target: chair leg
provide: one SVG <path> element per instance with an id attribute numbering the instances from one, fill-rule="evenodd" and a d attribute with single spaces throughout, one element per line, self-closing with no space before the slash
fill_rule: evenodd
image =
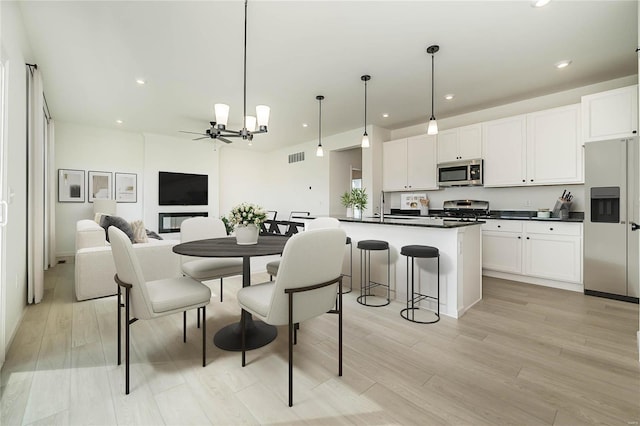
<path id="1" fill-rule="evenodd" d="M 245 318 L 246 314 L 244 310 L 241 310 L 241 342 L 242 362 L 242 366 L 243 368 L 246 364 L 246 337 L 245 322 Z"/>
<path id="2" fill-rule="evenodd" d="M 300 326 L 300 324 L 299 323 L 295 323 L 294 326 L 294 337 L 293 341 L 295 346 L 297 343 L 297 331 L 299 330 Z"/>
<path id="3" fill-rule="evenodd" d="M 289 358 L 288 379 L 288 384 L 289 388 L 288 390 L 289 396 L 288 403 L 289 407 L 292 407 L 293 381 L 293 348 L 294 328 L 295 326 L 293 322 L 293 293 L 289 293 L 289 301 L 288 312 L 289 316 L 288 327 L 289 334 L 288 343 Z"/>
<path id="4" fill-rule="evenodd" d="M 200 328 L 200 308 L 197 308 L 197 328 Z"/>
<path id="5" fill-rule="evenodd" d="M 202 309 L 202 360 L 202 364 L 204 368 L 206 365 L 206 306 L 203 306 Z"/>
<path id="6" fill-rule="evenodd" d="M 220 278 L 220 302 L 223 302 L 223 278 Z"/>
<path id="7" fill-rule="evenodd" d="M 118 284 L 117 305 L 117 318 L 118 322 L 117 327 L 117 352 L 118 350 L 117 359 L 117 365 L 121 365 L 121 309 L 122 305 L 121 304 L 121 288 Z"/>
<path id="8" fill-rule="evenodd" d="M 129 307 L 130 293 L 130 289 L 126 287 L 125 295 L 126 293 L 125 308 L 126 323 L 125 336 L 125 346 L 126 344 L 125 353 L 125 392 L 128 396 L 130 388 L 130 312 Z"/>
<path id="9" fill-rule="evenodd" d="M 270 280 L 272 283 L 273 279 L 273 277 L 271 274 L 270 276 Z"/>
<path id="10" fill-rule="evenodd" d="M 183 342 L 186 342 L 186 311 L 183 311 Z"/>
<path id="11" fill-rule="evenodd" d="M 342 346 L 343 341 L 342 330 L 342 316 L 343 300 L 342 293 L 343 292 L 339 291 L 338 298 L 338 331 L 339 343 L 338 348 L 339 356 L 339 376 L 342 376 Z M 340 288 L 342 287 L 342 281 L 339 282 Z"/>

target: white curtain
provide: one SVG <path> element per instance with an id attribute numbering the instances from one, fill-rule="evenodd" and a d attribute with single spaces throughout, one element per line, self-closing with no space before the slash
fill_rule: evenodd
<path id="1" fill-rule="evenodd" d="M 54 215 L 55 201 L 55 179 L 53 158 L 54 146 L 54 126 L 47 114 L 41 74 L 37 67 L 28 65 L 27 72 L 28 90 L 27 94 L 28 112 L 28 139 L 27 143 L 28 159 L 28 185 L 27 208 L 28 216 L 27 249 L 27 259 L 28 303 L 38 303 L 42 301 L 44 290 L 44 271 L 55 264 L 55 220 Z"/>

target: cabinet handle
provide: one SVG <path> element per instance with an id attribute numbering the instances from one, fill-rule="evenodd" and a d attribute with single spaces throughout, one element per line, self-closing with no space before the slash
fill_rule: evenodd
<path id="1" fill-rule="evenodd" d="M 635 130 L 631 132 L 634 134 L 637 134 L 637 130 Z"/>
<path id="2" fill-rule="evenodd" d="M 521 236 L 516 237 L 519 239 L 521 239 Z"/>
<path id="3" fill-rule="evenodd" d="M 527 237 L 525 238 L 528 240 L 531 238 Z"/>
<path id="4" fill-rule="evenodd" d="M 501 228 L 501 225 L 497 225 L 498 228 Z"/>
<path id="5" fill-rule="evenodd" d="M 535 180 L 531 179 L 530 181 L 533 182 Z"/>
<path id="6" fill-rule="evenodd" d="M 524 180 L 523 178 L 522 182 L 526 182 L 525 178 Z"/>
<path id="7" fill-rule="evenodd" d="M 551 232 L 552 231 L 555 229 L 551 227 L 549 228 Z"/>

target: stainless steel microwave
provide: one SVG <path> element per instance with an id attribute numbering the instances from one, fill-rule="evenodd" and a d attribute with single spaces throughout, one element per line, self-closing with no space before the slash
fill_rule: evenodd
<path id="1" fill-rule="evenodd" d="M 437 168 L 438 186 L 483 186 L 483 159 L 474 159 L 472 160 L 468 160 L 444 163 L 440 163 Z"/>

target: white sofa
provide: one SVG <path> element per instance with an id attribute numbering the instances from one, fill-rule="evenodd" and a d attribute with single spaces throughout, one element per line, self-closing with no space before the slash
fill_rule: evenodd
<path id="1" fill-rule="evenodd" d="M 106 239 L 105 230 L 93 220 L 79 220 L 76 225 L 75 284 L 75 293 L 78 301 L 117 294 L 117 285 L 113 279 L 116 272 L 110 246 Z M 139 260 L 146 280 L 154 280 L 172 277 L 178 277 L 182 275 L 179 255 L 173 253 L 172 247 L 180 241 L 174 240 L 159 240 L 149 238 L 149 242 L 134 244 L 134 248 Z"/>

